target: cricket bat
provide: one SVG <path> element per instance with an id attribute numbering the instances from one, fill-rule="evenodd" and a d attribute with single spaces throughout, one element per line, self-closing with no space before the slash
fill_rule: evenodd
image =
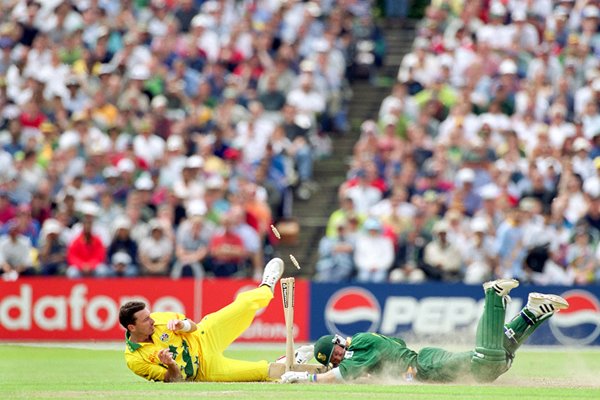
<path id="1" fill-rule="evenodd" d="M 280 280 L 281 284 L 283 306 L 284 310 L 284 315 L 286 327 L 286 357 L 285 366 L 286 372 L 292 370 L 292 366 L 294 362 L 294 345 L 293 336 L 294 316 L 295 278 L 285 278 Z"/>

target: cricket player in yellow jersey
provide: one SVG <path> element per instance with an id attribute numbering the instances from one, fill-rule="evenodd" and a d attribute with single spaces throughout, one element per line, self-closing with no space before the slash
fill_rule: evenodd
<path id="1" fill-rule="evenodd" d="M 249 327 L 259 309 L 266 307 L 273 297 L 273 291 L 284 270 L 284 263 L 280 258 L 273 258 L 265 267 L 262 281 L 258 288 L 239 294 L 234 302 L 220 310 L 206 316 L 197 324 L 180 314 L 172 312 L 161 312 L 151 313 L 143 302 L 128 302 L 121 307 L 119 317 L 121 325 L 127 330 L 125 357 L 127 365 L 134 373 L 148 380 L 168 382 L 187 381 L 211 381 L 220 382 L 263 381 L 268 379 L 269 362 L 265 361 L 252 362 L 225 358 L 223 351 Z"/>

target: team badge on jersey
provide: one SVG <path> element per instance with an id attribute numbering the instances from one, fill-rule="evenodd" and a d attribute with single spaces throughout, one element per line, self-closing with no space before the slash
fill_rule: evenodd
<path id="1" fill-rule="evenodd" d="M 346 351 L 344 357 L 344 359 L 348 359 L 352 358 L 353 354 L 353 351 Z"/>
<path id="2" fill-rule="evenodd" d="M 164 342 L 167 342 L 169 338 L 169 335 L 167 333 L 163 333 L 160 337 L 160 340 Z"/>

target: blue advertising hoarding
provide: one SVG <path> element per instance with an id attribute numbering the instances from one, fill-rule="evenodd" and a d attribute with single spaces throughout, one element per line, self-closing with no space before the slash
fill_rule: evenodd
<path id="1" fill-rule="evenodd" d="M 386 335 L 403 337 L 408 339 L 458 341 L 457 338 L 474 340 L 475 330 L 483 309 L 483 290 L 481 285 L 445 284 L 433 283 L 417 285 L 391 284 L 327 284 L 313 283 L 311 287 L 310 306 L 310 337 L 313 341 L 326 334 L 335 333 L 347 336 L 366 331 L 378 332 Z M 507 320 L 515 316 L 526 303 L 528 294 L 534 292 L 559 294 L 570 302 L 570 308 L 555 315 L 529 338 L 528 344 L 559 345 L 600 345 L 600 286 L 577 287 L 535 286 L 523 285 L 511 291 L 512 300 L 507 306 Z"/>

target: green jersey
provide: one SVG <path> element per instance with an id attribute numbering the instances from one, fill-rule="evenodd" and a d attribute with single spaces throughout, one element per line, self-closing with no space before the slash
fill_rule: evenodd
<path id="1" fill-rule="evenodd" d="M 359 333 L 352 336 L 351 341 L 346 350 L 345 356 L 338 367 L 341 374 L 344 379 L 353 379 L 368 374 L 376 374 L 384 372 L 392 376 L 400 376 L 406 372 L 409 366 L 416 366 L 417 353 L 407 348 L 405 342 L 398 338 L 387 337 L 383 335 L 375 333 Z"/>

